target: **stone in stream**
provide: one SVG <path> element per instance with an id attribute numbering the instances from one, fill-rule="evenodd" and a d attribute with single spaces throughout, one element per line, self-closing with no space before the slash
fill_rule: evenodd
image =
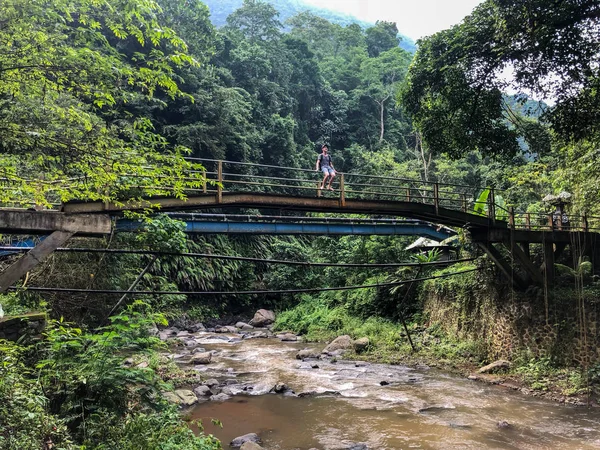
<path id="1" fill-rule="evenodd" d="M 257 331 L 255 332 L 249 333 L 243 336 L 243 339 L 264 338 L 268 338 L 269 336 L 269 334 L 267 332 L 263 331 Z"/>
<path id="2" fill-rule="evenodd" d="M 296 355 L 296 359 L 317 358 L 319 358 L 320 354 L 321 353 L 317 350 L 305 348 L 305 349 L 299 351 Z"/>
<path id="3" fill-rule="evenodd" d="M 250 321 L 250 325 L 257 327 L 264 327 L 271 324 L 275 321 L 275 316 L 274 312 L 269 310 L 263 309 L 259 309 L 255 314 L 252 320 Z"/>
<path id="4" fill-rule="evenodd" d="M 211 362 L 212 358 L 212 353 L 208 352 L 205 352 L 201 353 L 194 353 L 189 361 L 190 364 L 195 364 L 193 365 L 202 364 L 208 364 Z"/>
<path id="5" fill-rule="evenodd" d="M 224 327 L 220 327 L 215 330 L 218 333 L 237 333 L 238 331 L 238 329 L 236 327 L 232 326 L 222 326 Z"/>
<path id="6" fill-rule="evenodd" d="M 252 442 L 245 442 L 240 448 L 240 450 L 264 450 L 263 447 L 262 447 L 256 443 Z"/>
<path id="7" fill-rule="evenodd" d="M 281 393 L 283 393 L 289 389 L 286 384 L 282 383 L 283 382 L 278 382 L 271 390 L 272 392 L 280 394 Z"/>
<path id="8" fill-rule="evenodd" d="M 510 423 L 504 420 L 497 422 L 497 427 L 503 429 L 510 428 L 512 427 Z"/>
<path id="9" fill-rule="evenodd" d="M 384 380 L 385 381 L 380 381 L 380 386 L 386 386 L 390 384 L 389 382 Z"/>
<path id="10" fill-rule="evenodd" d="M 213 395 L 210 397 L 210 401 L 224 401 L 229 399 L 230 397 L 229 395 L 222 393 L 218 393 L 220 394 Z"/>
<path id="11" fill-rule="evenodd" d="M 204 325 L 202 323 L 198 322 L 188 327 L 188 331 L 192 332 L 196 332 L 205 331 L 206 329 Z"/>
<path id="12" fill-rule="evenodd" d="M 283 342 L 295 342 L 299 340 L 298 336 L 295 335 L 291 333 L 285 333 L 281 334 L 278 334 L 275 336 Z"/>
<path id="13" fill-rule="evenodd" d="M 498 360 L 479 369 L 478 373 L 482 374 L 487 373 L 494 373 L 499 371 L 502 370 L 510 368 L 511 365 L 509 361 L 502 360 Z"/>
<path id="14" fill-rule="evenodd" d="M 341 350 L 342 351 L 352 348 L 352 340 L 350 336 L 346 335 L 342 335 L 333 340 L 330 344 L 326 346 L 322 352 L 328 354 L 332 354 Z"/>
<path id="15" fill-rule="evenodd" d="M 260 443 L 261 441 L 259 437 L 256 433 L 249 433 L 242 436 L 237 437 L 230 442 L 230 446 L 236 448 L 237 448 L 241 447 L 244 443 L 248 442 L 255 443 Z"/>
<path id="16" fill-rule="evenodd" d="M 254 329 L 254 327 L 244 322 L 237 322 L 235 325 L 236 328 L 243 330 L 249 330 Z"/>
<path id="17" fill-rule="evenodd" d="M 370 343 L 370 341 L 368 337 L 364 337 L 359 339 L 358 339 L 353 342 L 353 346 L 356 353 L 360 353 L 364 351 L 369 347 Z"/>
<path id="18" fill-rule="evenodd" d="M 194 348 L 192 352 L 193 354 L 198 353 L 204 353 L 206 352 L 205 348 L 199 347 L 195 347 L 197 348 Z"/>
<path id="19" fill-rule="evenodd" d="M 203 382 L 202 384 L 211 388 L 215 387 L 219 385 L 219 383 L 216 379 L 212 378 L 214 379 L 209 379 Z"/>
<path id="20" fill-rule="evenodd" d="M 430 406 L 424 407 L 418 410 L 419 413 L 432 412 L 451 410 L 455 409 L 455 407 L 453 406 L 439 405 L 434 405 Z"/>
<path id="21" fill-rule="evenodd" d="M 193 391 L 198 398 L 207 397 L 212 395 L 212 393 L 209 387 L 207 386 L 202 385 L 197 387 L 196 387 Z"/>

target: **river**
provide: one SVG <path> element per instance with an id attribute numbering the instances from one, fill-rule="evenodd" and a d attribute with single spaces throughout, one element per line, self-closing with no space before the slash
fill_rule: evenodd
<path id="1" fill-rule="evenodd" d="M 312 344 L 280 342 L 277 338 L 241 340 L 234 335 L 225 336 L 199 332 L 196 336 L 197 345 L 214 352 L 212 364 L 197 367 L 206 379 L 216 378 L 233 397 L 223 402 L 210 401 L 195 406 L 188 414 L 194 419 L 201 419 L 206 431 L 221 439 L 225 449 L 233 438 L 251 432 L 258 433 L 266 449 L 346 449 L 357 443 L 365 443 L 369 449 L 545 449 L 583 449 L 600 448 L 600 410 L 563 405 L 539 398 L 530 397 L 503 387 L 488 385 L 425 367 L 415 368 L 349 361 L 315 360 L 300 361 L 294 358 L 299 349 L 323 347 Z M 269 392 L 276 383 L 284 383 L 296 393 L 273 394 Z M 210 423 L 213 418 L 221 420 L 222 428 Z"/>

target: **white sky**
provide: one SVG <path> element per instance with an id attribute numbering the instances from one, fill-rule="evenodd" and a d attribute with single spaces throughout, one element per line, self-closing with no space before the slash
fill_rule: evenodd
<path id="1" fill-rule="evenodd" d="M 303 0 L 307 3 L 331 10 L 338 11 L 350 14 L 362 20 L 373 22 L 380 20 L 396 22 L 400 33 L 416 40 L 421 37 L 427 36 L 458 23 L 478 5 L 483 0 Z"/>

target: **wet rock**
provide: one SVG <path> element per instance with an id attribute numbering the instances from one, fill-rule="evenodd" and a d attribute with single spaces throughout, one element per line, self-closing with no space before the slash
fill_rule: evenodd
<path id="1" fill-rule="evenodd" d="M 206 352 L 205 348 L 200 347 L 196 347 L 192 352 L 193 354 L 198 353 L 204 353 Z"/>
<path id="2" fill-rule="evenodd" d="M 305 348 L 305 349 L 299 351 L 296 355 L 296 359 L 317 358 L 319 358 L 320 354 L 321 353 L 317 350 Z"/>
<path id="3" fill-rule="evenodd" d="M 430 406 L 424 407 L 418 410 L 419 413 L 432 412 L 436 412 L 455 409 L 455 407 L 454 406 L 440 405 L 434 405 Z"/>
<path id="4" fill-rule="evenodd" d="M 384 380 L 385 381 L 380 381 L 380 386 L 386 386 L 390 384 L 389 382 Z"/>
<path id="5" fill-rule="evenodd" d="M 205 331 L 206 329 L 204 325 L 200 322 L 198 322 L 188 327 L 188 331 L 196 333 L 201 331 Z"/>
<path id="6" fill-rule="evenodd" d="M 230 442 L 230 446 L 236 448 L 237 448 L 241 447 L 244 443 L 248 442 L 255 443 L 260 443 L 261 441 L 259 437 L 256 433 L 249 433 L 242 436 L 237 437 Z"/>
<path id="7" fill-rule="evenodd" d="M 467 378 L 470 380 L 475 381 L 479 380 L 479 377 L 475 375 L 469 375 Z"/>
<path id="8" fill-rule="evenodd" d="M 204 352 L 202 353 L 194 353 L 191 358 L 189 362 L 194 365 L 201 364 L 208 364 L 211 362 L 212 358 L 212 353 L 208 352 Z"/>
<path id="9" fill-rule="evenodd" d="M 235 325 L 236 328 L 243 330 L 249 330 L 254 329 L 254 327 L 244 322 L 237 322 Z"/>
<path id="10" fill-rule="evenodd" d="M 283 342 L 295 342 L 299 340 L 298 336 L 295 335 L 291 333 L 286 333 L 282 334 L 278 334 L 275 336 Z"/>
<path id="11" fill-rule="evenodd" d="M 148 334 L 151 336 L 159 336 L 160 333 L 158 327 L 153 323 L 148 329 Z"/>
<path id="12" fill-rule="evenodd" d="M 232 326 L 224 326 L 216 329 L 215 332 L 220 333 L 237 333 L 238 331 L 238 329 L 236 327 Z"/>
<path id="13" fill-rule="evenodd" d="M 207 386 L 202 385 L 197 387 L 196 387 L 193 391 L 198 398 L 207 397 L 212 395 L 212 393 L 209 387 Z"/>
<path id="14" fill-rule="evenodd" d="M 187 331 L 179 331 L 176 336 L 177 337 L 179 338 L 186 337 L 190 336 L 190 333 Z"/>
<path id="15" fill-rule="evenodd" d="M 287 385 L 281 382 L 278 382 L 271 390 L 272 392 L 277 393 L 282 393 L 289 389 L 288 388 Z"/>
<path id="16" fill-rule="evenodd" d="M 259 309 L 255 314 L 253 318 L 250 322 L 250 325 L 257 327 L 264 327 L 271 324 L 275 321 L 275 315 L 273 311 L 268 310 L 264 309 Z"/>
<path id="17" fill-rule="evenodd" d="M 495 373 L 502 370 L 510 368 L 511 365 L 509 361 L 502 360 L 498 360 L 479 369 L 477 373 L 483 374 L 486 373 Z"/>
<path id="18" fill-rule="evenodd" d="M 185 389 L 179 389 L 174 391 L 178 398 L 179 396 L 180 401 L 178 404 L 185 406 L 191 406 L 195 404 L 198 400 L 196 396 L 193 391 Z"/>
<path id="19" fill-rule="evenodd" d="M 499 428 L 502 429 L 504 429 L 511 428 L 512 426 L 510 423 L 504 420 L 500 421 L 495 425 Z"/>
<path id="20" fill-rule="evenodd" d="M 269 334 L 267 332 L 263 331 L 258 331 L 250 333 L 249 333 L 243 336 L 244 339 L 263 338 L 268 338 L 269 336 Z"/>
<path id="21" fill-rule="evenodd" d="M 370 343 L 370 341 L 368 337 L 364 337 L 359 339 L 358 339 L 353 342 L 353 346 L 356 353 L 360 353 L 364 351 L 369 347 Z"/>
<path id="22" fill-rule="evenodd" d="M 204 380 L 203 385 L 210 387 L 209 388 L 220 385 L 219 384 L 219 382 L 215 379 L 209 379 L 205 381 Z"/>
<path id="23" fill-rule="evenodd" d="M 317 364 L 312 364 L 311 367 L 313 369 L 318 369 L 319 367 L 319 365 Z"/>
<path id="24" fill-rule="evenodd" d="M 210 397 L 210 401 L 224 401 L 229 399 L 230 397 L 230 396 L 224 393 L 218 393 L 220 394 L 213 395 Z"/>
<path id="25" fill-rule="evenodd" d="M 240 450 L 263 450 L 263 447 L 262 447 L 256 443 L 252 442 L 245 442 L 240 448 Z"/>
<path id="26" fill-rule="evenodd" d="M 366 367 L 370 364 L 364 361 L 354 361 L 354 367 Z"/>
<path id="27" fill-rule="evenodd" d="M 348 450 L 368 450 L 368 448 L 366 444 L 362 443 L 355 443 L 357 444 L 352 444 L 348 447 L 345 448 Z"/>
<path id="28" fill-rule="evenodd" d="M 193 347 L 197 345 L 197 342 L 193 339 L 188 339 L 184 341 L 184 345 L 188 347 Z"/>
<path id="29" fill-rule="evenodd" d="M 180 330 L 174 327 L 170 327 L 172 328 L 167 328 L 163 331 L 169 336 L 177 336 L 177 335 Z"/>
<path id="30" fill-rule="evenodd" d="M 306 397 L 327 396 L 339 396 L 342 394 L 338 391 L 328 390 L 324 391 L 320 391 L 322 392 L 314 391 L 308 391 L 302 392 L 298 394 L 298 397 Z"/>
<path id="31" fill-rule="evenodd" d="M 333 340 L 330 344 L 326 346 L 322 353 L 332 354 L 339 351 L 344 351 L 352 348 L 352 340 L 350 336 L 346 335 L 342 335 Z"/>

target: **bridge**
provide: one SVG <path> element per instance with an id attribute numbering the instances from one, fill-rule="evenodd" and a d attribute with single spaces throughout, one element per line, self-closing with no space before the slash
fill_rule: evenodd
<path id="1" fill-rule="evenodd" d="M 156 192 L 157 186 L 151 186 L 154 180 L 140 179 L 124 193 L 123 200 L 114 202 L 74 201 L 62 203 L 56 211 L 46 212 L 0 211 L 0 232 L 45 233 L 51 235 L 30 252 L 35 261 L 46 256 L 76 233 L 80 235 L 106 234 L 112 230 L 110 216 L 119 216 L 125 212 L 153 209 L 163 211 L 200 211 L 254 209 L 273 212 L 282 217 L 294 211 L 396 217 L 430 222 L 464 230 L 475 244 L 481 248 L 516 287 L 522 289 L 533 283 L 541 285 L 553 280 L 554 260 L 569 246 L 580 255 L 588 255 L 596 267 L 600 262 L 597 252 L 600 234 L 600 217 L 571 216 L 567 224 L 555 219 L 552 214 L 535 214 L 518 212 L 498 201 L 504 192 L 491 188 L 485 201 L 477 201 L 481 187 L 368 174 L 339 173 L 332 192 L 319 189 L 321 173 L 306 169 L 196 158 L 189 158 L 199 170 L 191 170 L 182 177 L 200 181 L 185 189 L 185 198 L 167 195 L 146 197 L 138 195 L 146 189 Z M 538 266 L 531 257 L 531 244 L 542 245 L 542 267 Z M 0 277 L 0 292 L 6 285 L 4 272 Z M 512 263 L 517 263 L 521 270 L 514 272 Z"/>

